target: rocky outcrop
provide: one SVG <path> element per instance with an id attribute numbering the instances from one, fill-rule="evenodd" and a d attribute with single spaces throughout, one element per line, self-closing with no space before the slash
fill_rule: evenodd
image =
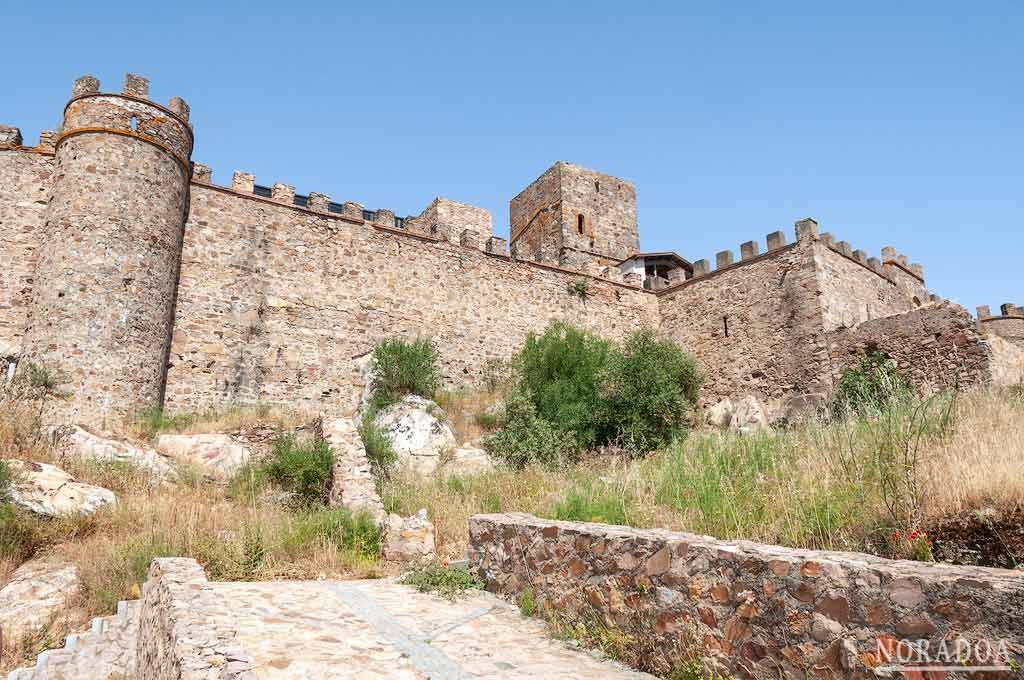
<path id="1" fill-rule="evenodd" d="M 376 491 L 375 479 L 357 428 L 353 420 L 348 417 L 322 421 L 322 435 L 331 447 L 334 459 L 329 497 L 329 505 L 345 507 L 354 512 L 368 512 L 378 524 L 382 522 L 385 516 L 383 505 Z"/>
<path id="2" fill-rule="evenodd" d="M 32 560 L 20 566 L 15 572 L 12 578 L 0 591 L 0 630 L 3 640 L 16 643 L 26 637 L 44 631 L 59 614 L 67 608 L 70 601 L 79 594 L 81 583 L 77 568 L 69 564 L 45 560 Z"/>
<path id="3" fill-rule="evenodd" d="M 729 428 L 735 406 L 730 398 L 726 397 L 705 410 L 705 418 L 708 424 L 713 427 L 722 430 Z"/>
<path id="4" fill-rule="evenodd" d="M 404 519 L 393 513 L 388 516 L 382 529 L 382 557 L 386 560 L 410 563 L 430 561 L 436 557 L 435 534 L 434 526 L 429 520 L 426 509 L 421 509 L 414 515 Z"/>
<path id="5" fill-rule="evenodd" d="M 435 471 L 442 462 L 444 455 L 455 448 L 457 444 L 453 430 L 444 411 L 434 402 L 415 395 L 408 395 L 398 402 L 382 410 L 374 420 L 374 425 L 384 431 L 397 455 L 399 463 L 425 475 Z"/>
<path id="6" fill-rule="evenodd" d="M 11 499 L 18 506 L 37 514 L 52 517 L 80 514 L 91 514 L 101 508 L 116 503 L 115 495 L 107 489 L 78 481 L 61 469 L 49 464 L 16 460 L 11 459 L 6 461 L 11 468 L 16 478 L 11 490 Z"/>
<path id="7" fill-rule="evenodd" d="M 79 425 L 75 425 L 61 442 L 65 455 L 112 463 L 125 463 L 136 466 L 161 479 L 169 479 L 174 477 L 176 472 L 170 457 L 151 448 L 137 447 L 122 441 L 105 438 Z"/>
<path id="8" fill-rule="evenodd" d="M 495 467 L 494 463 L 487 451 L 468 442 L 453 450 L 449 455 L 445 456 L 440 471 L 445 476 L 472 476 L 492 471 Z"/>
<path id="9" fill-rule="evenodd" d="M 746 395 L 734 403 L 728 396 L 705 410 L 705 419 L 710 426 L 717 429 L 742 434 L 750 434 L 770 429 L 768 418 L 765 408 L 757 398 L 751 395 Z"/>
<path id="10" fill-rule="evenodd" d="M 156 440 L 156 449 L 180 464 L 194 465 L 211 477 L 223 479 L 231 476 L 251 459 L 251 452 L 243 445 L 227 434 L 162 434 Z"/>

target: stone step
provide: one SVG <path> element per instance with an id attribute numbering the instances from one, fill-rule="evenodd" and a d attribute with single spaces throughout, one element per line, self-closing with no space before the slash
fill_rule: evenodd
<path id="1" fill-rule="evenodd" d="M 7 675 L 8 680 L 106 680 L 113 675 L 117 674 L 129 677 L 128 672 L 134 665 L 134 658 L 139 606 L 137 601 L 120 601 L 115 615 L 93 618 L 88 632 L 72 633 L 66 637 L 64 647 L 46 651 L 39 655 L 34 666 L 17 669 Z"/>

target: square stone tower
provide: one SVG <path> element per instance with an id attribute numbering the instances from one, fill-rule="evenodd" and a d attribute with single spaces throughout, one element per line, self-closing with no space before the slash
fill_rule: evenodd
<path id="1" fill-rule="evenodd" d="M 511 248 L 516 257 L 582 270 L 591 264 L 602 265 L 617 264 L 639 251 L 635 186 L 631 182 L 568 163 L 559 161 L 510 201 Z"/>

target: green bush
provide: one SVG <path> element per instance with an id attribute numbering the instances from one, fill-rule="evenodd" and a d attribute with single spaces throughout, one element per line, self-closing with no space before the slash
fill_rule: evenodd
<path id="1" fill-rule="evenodd" d="M 303 505 L 314 505 L 324 502 L 331 481 L 333 454 L 327 442 L 320 438 L 300 439 L 293 434 L 278 435 L 273 444 L 272 455 L 263 468 L 268 477 L 286 489 L 293 492 Z"/>
<path id="2" fill-rule="evenodd" d="M 370 411 L 374 414 L 379 410 L 399 400 L 407 394 L 415 394 L 429 399 L 433 397 L 441 382 L 441 377 L 438 369 L 436 352 L 430 340 L 425 338 L 418 338 L 412 342 L 399 338 L 390 338 L 379 343 L 373 351 L 374 391 L 374 403 Z"/>
<path id="3" fill-rule="evenodd" d="M 515 361 L 520 379 L 520 389 L 531 397 L 538 417 L 573 436 L 579 449 L 591 449 L 602 439 L 602 405 L 600 396 L 602 376 L 611 351 L 610 343 L 596 335 L 561 322 L 553 322 L 541 336 L 530 334 Z"/>
<path id="4" fill-rule="evenodd" d="M 612 352 L 605 376 L 603 390 L 605 420 L 612 436 L 621 446 L 636 454 L 642 454 L 668 445 L 673 437 L 683 429 L 684 419 L 697 400 L 702 379 L 695 361 L 672 341 L 658 339 L 652 330 L 640 330 L 631 335 L 620 352 Z"/>
<path id="5" fill-rule="evenodd" d="M 884 410 L 891 402 L 901 400 L 913 395 L 913 390 L 909 381 L 898 370 L 894 361 L 886 353 L 876 350 L 867 353 L 855 367 L 844 371 L 833 397 L 832 411 L 836 415 L 841 416 L 853 413 L 861 415 L 876 414 Z"/>
<path id="6" fill-rule="evenodd" d="M 367 413 L 359 427 L 359 434 L 362 440 L 366 454 L 376 477 L 386 477 L 389 469 L 397 462 L 397 456 L 385 431 L 373 424 L 372 414 Z"/>
<path id="7" fill-rule="evenodd" d="M 520 469 L 533 462 L 552 466 L 561 464 L 574 453 L 576 444 L 571 435 L 561 431 L 537 415 L 533 400 L 527 391 L 519 389 L 510 393 L 506 401 L 506 416 L 504 426 L 495 433 L 484 438 L 483 442 L 486 449 L 514 469 Z"/>
<path id="8" fill-rule="evenodd" d="M 485 585 L 465 571 L 451 568 L 435 562 L 417 568 L 407 573 L 401 578 L 400 583 L 415 587 L 418 592 L 433 592 L 453 600 L 459 595 L 469 590 L 482 589 Z"/>

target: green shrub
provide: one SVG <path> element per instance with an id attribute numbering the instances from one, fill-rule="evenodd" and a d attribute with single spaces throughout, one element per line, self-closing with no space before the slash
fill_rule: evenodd
<path id="1" fill-rule="evenodd" d="M 385 431 L 373 424 L 373 420 L 369 412 L 364 418 L 359 427 L 359 433 L 374 474 L 378 477 L 386 477 L 390 469 L 397 461 L 397 456 Z"/>
<path id="2" fill-rule="evenodd" d="M 600 396 L 602 375 L 611 350 L 610 344 L 598 336 L 562 322 L 552 322 L 541 336 L 530 334 L 515 361 L 519 375 L 521 392 L 529 395 L 534 405 L 537 416 L 575 438 L 578 449 L 591 449 L 600 442 L 602 433 L 602 406 Z"/>
<path id="3" fill-rule="evenodd" d="M 284 488 L 295 493 L 300 502 L 305 505 L 314 505 L 324 502 L 331 481 L 333 454 L 327 442 L 320 438 L 300 439 L 293 434 L 278 435 L 273 444 L 272 455 L 264 467 L 266 475 Z"/>
<path id="4" fill-rule="evenodd" d="M 430 340 L 425 338 L 418 338 L 412 342 L 399 338 L 390 338 L 379 343 L 374 349 L 372 358 L 374 375 L 374 403 L 371 409 L 373 413 L 399 400 L 407 394 L 415 394 L 429 399 L 433 397 L 441 382 L 441 377 L 438 369 L 436 352 Z"/>
<path id="5" fill-rule="evenodd" d="M 559 465 L 572 456 L 575 451 L 575 442 L 571 435 L 558 430 L 547 421 L 537 415 L 533 401 L 527 391 L 520 389 L 510 393 L 506 401 L 506 417 L 504 426 L 499 431 L 484 438 L 482 443 L 490 453 L 515 469 L 520 469 L 531 463 L 535 462 L 551 466 Z"/>
<path id="6" fill-rule="evenodd" d="M 834 393 L 832 408 L 834 414 L 840 416 L 852 413 L 863 415 L 880 413 L 891 402 L 909 397 L 914 393 L 910 382 L 898 370 L 894 361 L 886 353 L 875 350 L 867 353 L 856 366 L 845 370 Z"/>
<path id="7" fill-rule="evenodd" d="M 0 502 L 6 502 L 10 500 L 11 490 L 15 480 L 15 473 L 6 461 L 0 459 Z"/>
<path id="8" fill-rule="evenodd" d="M 485 411 L 480 411 L 474 415 L 474 421 L 477 426 L 486 431 L 492 431 L 498 428 L 501 423 L 501 418 L 498 414 Z"/>
<path id="9" fill-rule="evenodd" d="M 611 353 L 605 377 L 603 392 L 605 417 L 612 436 L 619 444 L 635 454 L 643 454 L 666 445 L 683 429 L 684 419 L 697 400 L 702 379 L 695 361 L 673 342 L 668 340 L 659 340 L 652 330 L 640 330 L 631 335 L 620 352 Z"/>
<path id="10" fill-rule="evenodd" d="M 329 509 L 308 509 L 297 514 L 288 529 L 284 532 L 281 548 L 288 555 L 301 554 L 308 545 L 315 543 L 334 546 L 340 551 L 344 551 L 365 559 L 376 559 L 379 555 L 381 538 L 379 528 L 369 515 L 361 512 L 354 514 L 345 508 L 333 508 Z"/>
<path id="11" fill-rule="evenodd" d="M 433 592 L 452 600 L 469 590 L 483 589 L 484 584 L 463 570 L 450 568 L 435 562 L 414 569 L 406 574 L 401 578 L 400 583 L 415 587 L 418 592 Z"/>

